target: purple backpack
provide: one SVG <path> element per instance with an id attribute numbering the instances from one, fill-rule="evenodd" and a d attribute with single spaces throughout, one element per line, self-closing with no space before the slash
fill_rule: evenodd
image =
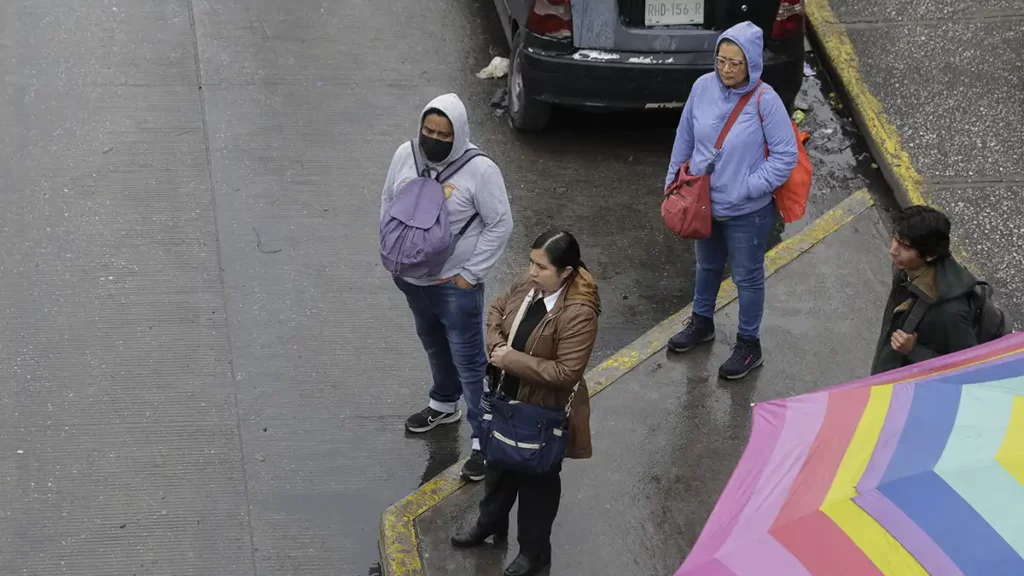
<path id="1" fill-rule="evenodd" d="M 417 142 L 412 140 L 411 145 L 418 176 L 402 186 L 391 203 L 380 225 L 380 253 L 383 265 L 392 275 L 420 279 L 437 277 L 452 254 L 458 241 L 479 215 L 475 213 L 457 233 L 452 233 L 442 183 L 450 179 L 474 158 L 486 155 L 478 149 L 470 149 L 450 164 L 434 178 L 429 177 L 421 159 Z"/>

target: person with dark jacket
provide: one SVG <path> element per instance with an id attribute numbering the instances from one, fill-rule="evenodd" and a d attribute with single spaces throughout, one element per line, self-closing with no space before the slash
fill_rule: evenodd
<path id="1" fill-rule="evenodd" d="M 549 231 L 536 239 L 531 249 L 529 271 L 491 304 L 487 319 L 487 343 L 492 366 L 505 372 L 500 384 L 502 395 L 524 403 L 560 409 L 570 406 L 565 458 L 584 459 L 592 456 L 589 395 L 584 377 L 596 340 L 600 302 L 597 284 L 580 260 L 580 248 L 575 238 L 565 231 Z M 479 507 L 479 516 L 471 528 L 452 537 L 452 544 L 460 549 L 481 546 L 488 537 L 504 538 L 508 532 L 510 511 L 518 498 L 518 530 L 519 554 L 504 571 L 505 576 L 532 576 L 551 563 L 550 533 L 558 510 L 561 493 L 560 463 L 544 474 L 531 474 L 503 469 L 488 460 L 485 481 L 485 493 Z"/>
<path id="2" fill-rule="evenodd" d="M 896 215 L 889 253 L 894 265 L 893 283 L 884 314 L 871 372 L 877 374 L 969 348 L 978 344 L 973 324 L 974 312 L 971 296 L 977 282 L 976 278 L 950 255 L 950 222 L 942 212 L 928 206 L 911 206 Z M 909 332 L 904 330 L 918 300 L 928 304 L 914 329 Z"/>

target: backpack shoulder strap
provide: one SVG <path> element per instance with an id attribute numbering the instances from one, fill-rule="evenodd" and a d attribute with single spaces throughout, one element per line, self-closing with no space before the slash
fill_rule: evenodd
<path id="1" fill-rule="evenodd" d="M 437 181 L 442 183 L 452 178 L 471 161 L 476 158 L 481 156 L 486 157 L 486 154 L 478 148 L 471 148 L 464 153 L 457 159 L 450 163 L 437 177 Z"/>
<path id="2" fill-rule="evenodd" d="M 414 164 L 417 176 L 424 176 L 427 170 L 421 157 L 418 144 L 416 140 L 411 140 L 409 143 L 413 154 Z"/>
<path id="3" fill-rule="evenodd" d="M 457 236 L 461 237 L 465 235 L 469 228 L 479 217 L 479 213 L 474 213 L 466 223 L 465 223 L 457 234 Z"/>
<path id="4" fill-rule="evenodd" d="M 920 298 L 916 298 L 913 304 L 906 320 L 903 325 L 902 330 L 908 334 L 912 334 L 916 331 L 918 326 L 924 315 L 929 307 L 929 304 Z"/>
<path id="5" fill-rule="evenodd" d="M 752 90 L 743 95 L 737 103 L 728 118 L 719 135 L 715 145 L 716 151 L 721 149 L 728 134 L 732 127 L 738 119 L 743 110 L 752 98 L 760 89 L 763 83 L 759 80 L 758 85 Z"/>
<path id="6" fill-rule="evenodd" d="M 437 182 L 442 183 L 453 177 L 472 160 L 478 157 L 487 157 L 485 153 L 477 148 L 471 148 L 464 153 L 457 159 L 448 165 L 436 178 Z M 479 213 L 474 213 L 457 233 L 458 238 L 466 234 L 469 228 L 479 217 Z"/>

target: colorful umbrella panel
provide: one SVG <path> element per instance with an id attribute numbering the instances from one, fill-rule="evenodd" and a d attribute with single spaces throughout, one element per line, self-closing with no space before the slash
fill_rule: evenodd
<path id="1" fill-rule="evenodd" d="M 676 575 L 728 576 L 877 575 L 1024 575 L 1024 334 L 1013 334 L 993 343 L 900 370 L 823 391 L 756 405 L 750 442 L 694 548 Z"/>

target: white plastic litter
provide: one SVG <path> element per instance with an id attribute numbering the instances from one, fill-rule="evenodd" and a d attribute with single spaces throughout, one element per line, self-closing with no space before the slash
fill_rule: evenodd
<path id="1" fill-rule="evenodd" d="M 804 65 L 804 75 L 808 77 L 814 76 L 816 74 L 814 70 L 810 65 L 805 62 Z"/>
<path id="2" fill-rule="evenodd" d="M 620 55 L 618 54 L 605 52 L 598 50 L 580 50 L 572 54 L 573 59 L 583 61 L 603 61 L 619 59 Z"/>
<path id="3" fill-rule="evenodd" d="M 509 67 L 509 59 L 497 56 L 491 60 L 488 66 L 480 70 L 476 75 L 479 79 L 492 79 L 501 78 L 507 75 Z"/>

